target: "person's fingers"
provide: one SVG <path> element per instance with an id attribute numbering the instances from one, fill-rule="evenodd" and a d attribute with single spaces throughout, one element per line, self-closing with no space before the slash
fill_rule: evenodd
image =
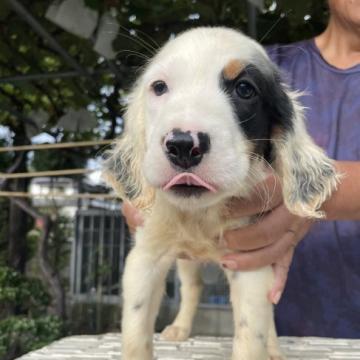
<path id="1" fill-rule="evenodd" d="M 238 229 L 226 231 L 224 234 L 224 241 L 227 248 L 234 250 L 247 251 L 261 248 L 269 245 L 279 240 L 284 233 L 289 228 L 294 229 L 298 223 L 303 221 L 302 219 L 290 213 L 285 206 L 279 206 L 271 212 L 267 214 L 254 224 L 249 225 Z"/>
<path id="2" fill-rule="evenodd" d="M 226 217 L 231 218 L 236 218 L 253 215 L 261 213 L 268 211 L 277 206 L 282 202 L 282 193 L 280 181 L 276 175 L 270 174 L 265 180 L 256 185 L 252 193 L 249 198 L 232 198 L 227 205 L 226 210 Z"/>
<path id="3" fill-rule="evenodd" d="M 268 295 L 270 301 L 274 304 L 278 304 L 284 290 L 286 283 L 290 266 L 291 264 L 294 252 L 294 248 L 292 246 L 285 254 L 282 258 L 277 261 L 273 266 L 274 274 L 274 282 L 273 286 Z"/>
<path id="4" fill-rule="evenodd" d="M 125 201 L 122 206 L 122 212 L 125 218 L 128 225 L 129 229 L 132 234 L 135 232 L 137 227 L 142 225 L 143 223 L 143 219 L 139 210 L 134 207 L 130 202 Z"/>
<path id="5" fill-rule="evenodd" d="M 273 266 L 274 272 L 274 277 L 275 277 L 273 286 L 268 295 L 269 299 L 273 304 L 277 304 L 280 300 L 284 290 L 288 276 L 288 274 L 293 257 L 295 249 L 295 247 L 290 247 L 288 251 L 279 259 L 275 262 Z M 304 237 L 309 230 L 312 224 L 312 221 L 305 221 L 298 229 L 296 236 L 297 240 L 296 241 L 297 244 Z"/>
<path id="6" fill-rule="evenodd" d="M 223 256 L 221 260 L 221 265 L 226 268 L 232 270 L 251 270 L 270 265 L 274 263 L 290 248 L 295 246 L 297 242 L 294 231 L 287 231 L 280 240 L 266 247 L 257 250 L 245 252 L 235 253 L 228 254 Z"/>
<path id="7" fill-rule="evenodd" d="M 242 251 L 248 251 L 261 248 L 269 245 L 276 240 L 269 236 L 268 232 L 264 231 L 264 227 L 261 222 L 255 224 L 249 225 L 243 228 L 228 231 L 224 233 L 224 244 L 228 249 Z"/>

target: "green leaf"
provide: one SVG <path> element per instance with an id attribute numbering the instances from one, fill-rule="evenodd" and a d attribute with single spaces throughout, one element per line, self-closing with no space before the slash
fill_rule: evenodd
<path id="1" fill-rule="evenodd" d="M 84 0 L 86 6 L 91 8 L 95 10 L 98 10 L 100 6 L 100 1 L 98 0 Z"/>
<path id="2" fill-rule="evenodd" d="M 4 20 L 9 14 L 11 10 L 7 2 L 3 1 L 1 1 L 0 4 L 0 21 Z"/>
<path id="3" fill-rule="evenodd" d="M 22 316 L 11 316 L 0 321 L 0 357 L 5 358 L 15 350 L 21 354 L 27 352 L 37 349 L 46 345 L 61 337 L 63 333 L 63 328 L 64 326 L 61 320 L 54 316 L 43 316 L 31 318 Z"/>

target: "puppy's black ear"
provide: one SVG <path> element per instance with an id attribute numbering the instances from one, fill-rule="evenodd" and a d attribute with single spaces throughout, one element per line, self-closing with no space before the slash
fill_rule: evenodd
<path id="1" fill-rule="evenodd" d="M 325 214 L 319 210 L 322 204 L 331 194 L 336 189 L 340 176 L 336 172 L 334 166 L 333 161 L 326 156 L 323 150 L 316 145 L 307 132 L 304 122 L 304 114 L 303 109 L 297 99 L 298 95 L 289 91 L 285 85 L 279 85 L 282 99 L 278 105 L 278 116 L 287 117 L 274 128 L 272 136 L 272 142 L 275 149 L 275 167 L 280 176 L 282 182 L 283 196 L 285 204 L 292 213 L 304 217 L 319 218 L 324 217 Z"/>
<path id="2" fill-rule="evenodd" d="M 130 96 L 130 102 L 124 117 L 125 123 L 125 128 L 123 133 L 120 138 L 116 140 L 113 149 L 107 152 L 104 164 L 103 178 L 116 191 L 120 198 L 128 200 L 138 208 L 144 209 L 150 207 L 154 199 L 154 191 L 147 183 L 143 175 L 142 166 L 145 153 L 145 132 L 143 100 L 143 92 L 140 79 Z"/>

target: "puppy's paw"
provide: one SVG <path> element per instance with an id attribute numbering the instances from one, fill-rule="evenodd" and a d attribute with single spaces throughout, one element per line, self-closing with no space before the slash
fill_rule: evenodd
<path id="1" fill-rule="evenodd" d="M 278 343 L 274 344 L 271 344 L 274 346 L 268 346 L 268 360 L 286 360 L 286 358 L 282 353 L 279 346 L 278 347 Z"/>
<path id="2" fill-rule="evenodd" d="M 161 334 L 161 338 L 168 341 L 184 341 L 188 339 L 190 334 L 190 330 L 189 328 L 185 328 L 174 325 L 169 325 L 163 330 Z"/>
<path id="3" fill-rule="evenodd" d="M 282 353 L 278 340 L 278 338 L 274 336 L 271 336 L 269 340 L 267 348 L 268 352 L 268 360 L 286 360 L 286 358 Z"/>

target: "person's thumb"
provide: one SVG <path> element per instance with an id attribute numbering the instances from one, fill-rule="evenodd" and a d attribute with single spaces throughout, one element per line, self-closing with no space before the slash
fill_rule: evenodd
<path id="1" fill-rule="evenodd" d="M 291 247 L 285 255 L 278 261 L 273 265 L 274 275 L 274 283 L 272 288 L 269 293 L 269 299 L 273 304 L 277 304 L 280 300 L 285 287 L 288 275 L 289 270 L 292 260 L 294 252 L 294 247 Z"/>

